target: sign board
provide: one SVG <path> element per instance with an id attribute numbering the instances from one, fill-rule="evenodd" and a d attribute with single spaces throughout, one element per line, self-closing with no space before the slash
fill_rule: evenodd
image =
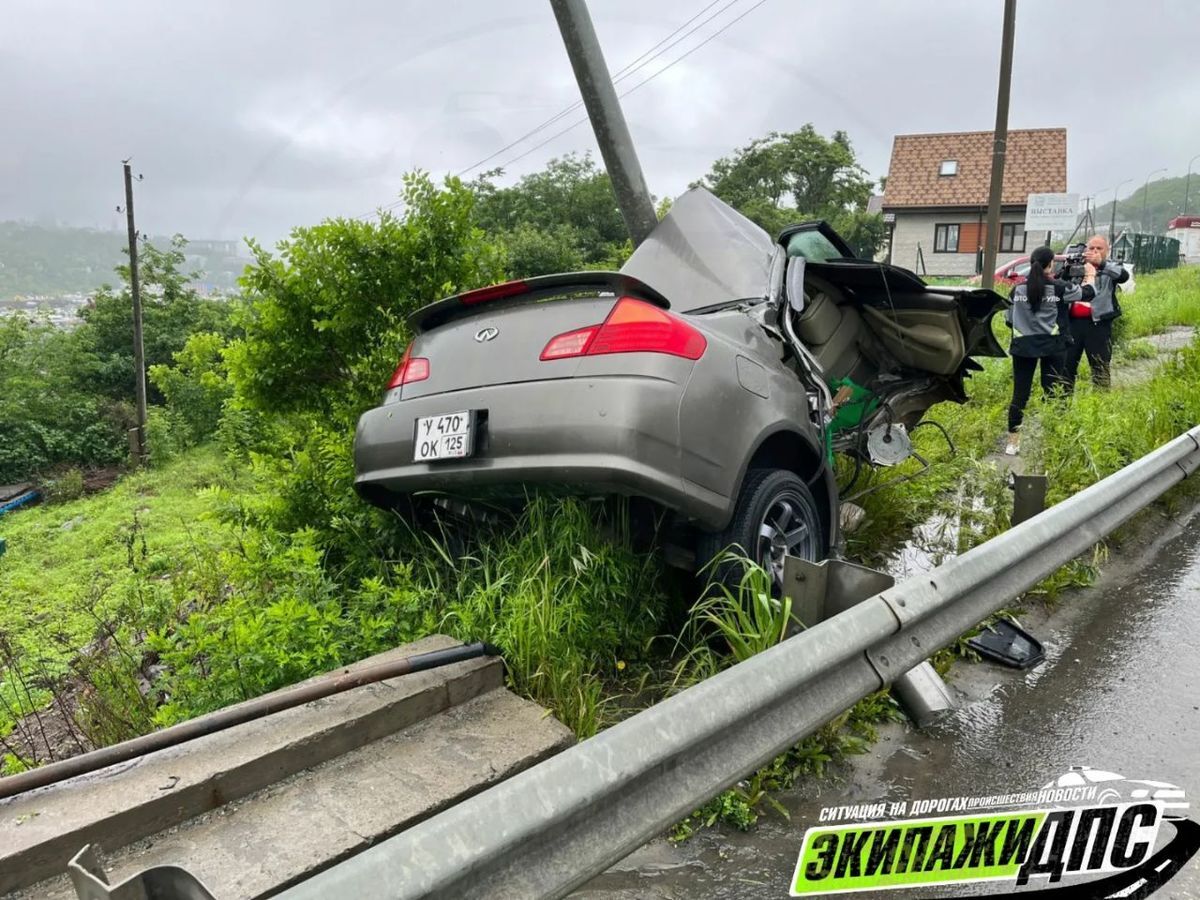
<path id="1" fill-rule="evenodd" d="M 1056 193 L 1028 194 L 1026 216 L 1024 228 L 1026 232 L 1070 231 L 1076 227 L 1079 213 L 1079 194 Z"/>
<path id="2" fill-rule="evenodd" d="M 885 224 L 895 224 L 895 213 L 893 212 L 883 213 L 883 220 Z"/>

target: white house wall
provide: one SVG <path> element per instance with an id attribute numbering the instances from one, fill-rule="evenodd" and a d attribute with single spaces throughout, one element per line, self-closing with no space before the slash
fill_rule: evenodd
<path id="1" fill-rule="evenodd" d="M 914 212 L 910 214 L 897 209 L 891 263 L 923 274 L 917 264 L 917 247 L 921 247 L 926 273 L 931 277 L 968 277 L 976 274 L 976 255 L 974 251 L 963 253 L 934 253 L 935 224 L 959 224 L 976 222 L 978 211 Z M 996 254 L 996 266 L 1026 255 L 1043 242 L 1045 235 L 1026 234 L 1026 251 Z M 1025 211 L 1001 214 L 1000 223 L 1025 223 Z"/>
<path id="2" fill-rule="evenodd" d="M 1192 227 L 1168 230 L 1167 237 L 1176 239 L 1180 241 L 1180 252 L 1184 258 L 1184 263 L 1191 265 L 1200 264 L 1200 227 Z"/>

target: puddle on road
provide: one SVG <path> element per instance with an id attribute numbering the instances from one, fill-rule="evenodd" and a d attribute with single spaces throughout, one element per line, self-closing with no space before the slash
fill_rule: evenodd
<path id="1" fill-rule="evenodd" d="M 972 492 L 966 495 L 960 491 L 956 498 L 953 512 L 942 512 L 936 513 L 914 528 L 910 537 L 883 564 L 882 569 L 895 578 L 897 583 L 928 572 L 959 554 L 963 538 L 964 517 L 970 518 L 982 514 L 987 508 L 987 500 L 982 494 Z"/>
<path id="2" fill-rule="evenodd" d="M 952 516 L 938 513 L 915 528 L 912 535 L 886 563 L 883 568 L 899 582 L 915 576 L 927 573 L 955 555 L 961 528 L 960 516 L 956 514 Z"/>

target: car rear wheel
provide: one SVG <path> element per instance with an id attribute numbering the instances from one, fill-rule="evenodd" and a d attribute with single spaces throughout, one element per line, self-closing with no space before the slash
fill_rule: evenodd
<path id="1" fill-rule="evenodd" d="M 826 556 L 826 542 L 815 500 L 805 482 L 793 471 L 781 469 L 754 469 L 746 474 L 730 524 L 722 532 L 703 535 L 697 545 L 699 566 L 708 566 L 714 558 L 728 550 L 749 557 L 771 576 L 773 596 L 782 596 L 784 557 L 789 555 L 815 562 Z M 742 567 L 734 563 L 720 563 L 712 571 L 712 578 L 734 590 L 742 575 Z"/>

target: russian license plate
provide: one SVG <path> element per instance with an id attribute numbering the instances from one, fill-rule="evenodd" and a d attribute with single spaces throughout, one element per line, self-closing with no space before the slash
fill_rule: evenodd
<path id="1" fill-rule="evenodd" d="M 421 462 L 434 460 L 462 458 L 471 455 L 474 420 L 474 411 L 462 411 L 443 415 L 418 418 L 416 422 L 416 431 L 414 449 L 414 461 Z"/>

